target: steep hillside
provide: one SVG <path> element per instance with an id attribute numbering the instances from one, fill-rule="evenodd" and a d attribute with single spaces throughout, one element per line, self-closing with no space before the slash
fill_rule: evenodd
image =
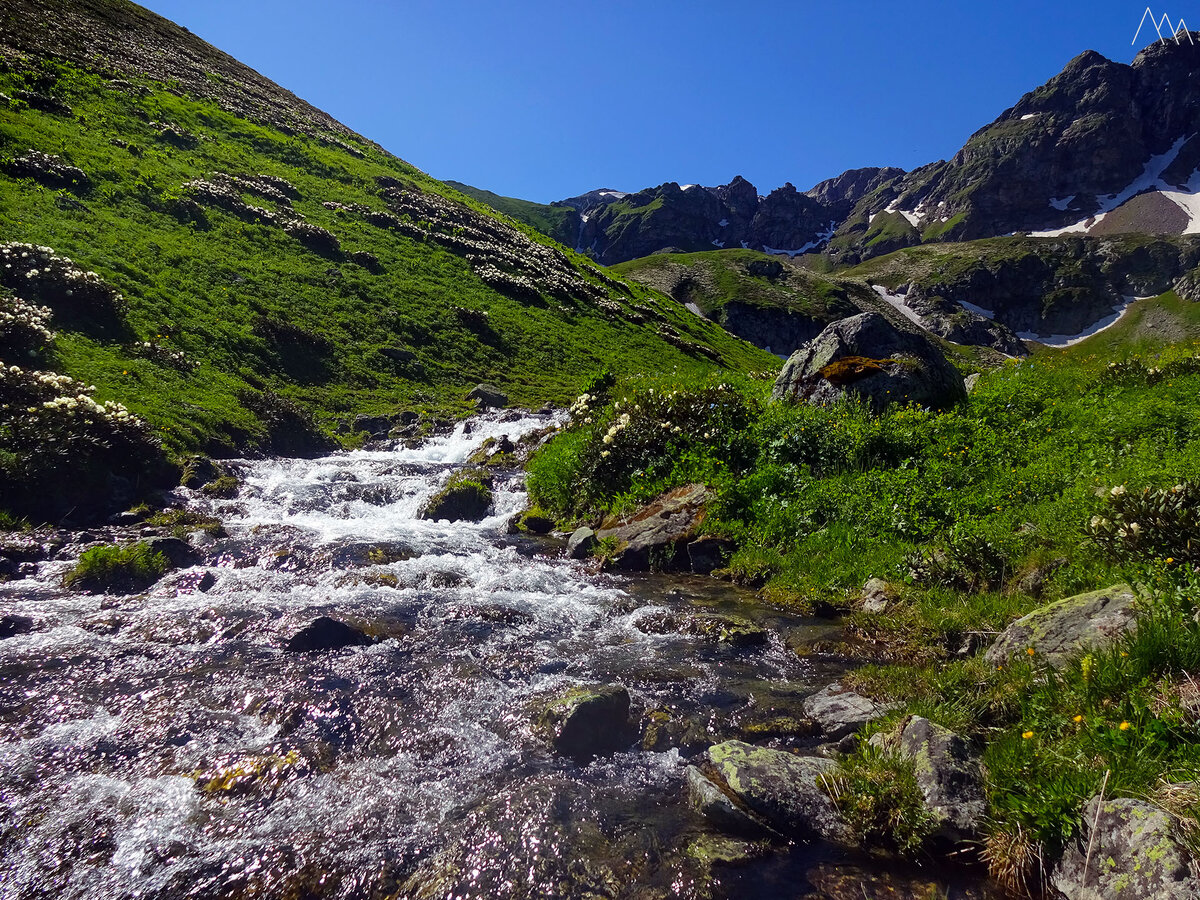
<path id="1" fill-rule="evenodd" d="M 541 204 L 500 195 L 449 179 L 445 184 L 483 204 L 533 228 L 539 232 L 568 247 L 576 247 L 582 222 L 579 213 L 569 206 Z"/>
<path id="2" fill-rule="evenodd" d="M 300 452 L 329 444 L 318 432 L 351 428 L 354 414 L 466 410 L 465 393 L 478 382 L 494 383 L 523 405 L 566 401 L 599 368 L 694 371 L 769 366 L 770 358 L 659 295 L 614 279 L 584 260 L 397 159 L 173 24 L 123 0 L 17 1 L 0 18 L 0 235 L 15 254 L 0 278 L 10 316 L 17 297 L 46 310 L 57 337 L 34 357 L 6 342 L 5 361 L 63 373 L 95 387 L 95 399 L 125 403 L 172 450 Z M 71 290 L 70 279 L 95 279 L 111 302 L 89 304 Z M 26 427 L 12 420 L 17 401 L 8 398 L 5 429 Z"/>

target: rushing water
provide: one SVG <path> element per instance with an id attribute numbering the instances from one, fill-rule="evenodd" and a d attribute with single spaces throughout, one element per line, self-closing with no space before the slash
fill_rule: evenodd
<path id="1" fill-rule="evenodd" d="M 487 437 L 527 433 L 547 423 L 534 415 L 518 420 L 483 419 L 415 449 L 344 453 L 321 459 L 245 462 L 238 497 L 215 502 L 181 490 L 189 506 L 220 515 L 229 533 L 202 546 L 205 564 L 171 573 L 142 596 L 109 597 L 72 594 L 58 586 L 70 559 L 42 563 L 36 576 L 0 586 L 0 609 L 36 619 L 34 632 L 0 641 L 0 898 L 675 896 L 799 896 L 833 871 L 812 851 L 765 851 L 760 862 L 732 870 L 707 868 L 693 849 L 712 832 L 685 806 L 681 749 L 630 750 L 581 765 L 554 755 L 532 731 L 529 715 L 538 698 L 575 683 L 622 683 L 633 695 L 635 714 L 661 709 L 706 741 L 736 736 L 743 725 L 787 713 L 828 674 L 784 642 L 817 632 L 817 625 L 784 617 L 711 580 L 648 578 L 629 582 L 590 573 L 552 546 L 504 535 L 506 522 L 526 500 L 517 475 L 497 480 L 495 514 L 479 524 L 422 521 L 416 511 Z M 737 648 L 677 634 L 646 634 L 646 620 L 665 611 L 735 605 L 773 632 L 767 646 Z M 331 615 L 379 638 L 372 646 L 322 653 L 288 653 L 286 639 L 319 615 Z"/>

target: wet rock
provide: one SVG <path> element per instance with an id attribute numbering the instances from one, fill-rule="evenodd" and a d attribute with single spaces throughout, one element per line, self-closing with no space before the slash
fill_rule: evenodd
<path id="1" fill-rule="evenodd" d="M 523 530 L 533 534 L 542 535 L 548 534 L 554 530 L 555 521 L 551 518 L 542 514 L 534 512 L 529 512 L 522 515 L 519 521 L 519 527 Z"/>
<path id="2" fill-rule="evenodd" d="M 632 739 L 629 717 L 630 699 L 627 689 L 618 685 L 591 685 L 571 688 L 549 702 L 537 716 L 535 726 L 538 733 L 553 746 L 556 751 L 581 762 L 623 749 L 629 745 Z"/>
<path id="3" fill-rule="evenodd" d="M 371 641 L 363 631 L 326 616 L 321 616 L 291 637 L 284 648 L 289 652 L 311 652 L 336 650 L 350 647 L 370 645 Z"/>
<path id="4" fill-rule="evenodd" d="M 894 591 L 888 583 L 879 578 L 871 578 L 864 585 L 861 596 L 862 609 L 866 612 L 877 614 L 885 612 L 894 598 Z"/>
<path id="5" fill-rule="evenodd" d="M 31 632 L 34 628 L 35 622 L 31 617 L 15 614 L 0 615 L 0 640 Z"/>
<path id="6" fill-rule="evenodd" d="M 419 514 L 421 519 L 459 521 L 480 521 L 486 517 L 491 507 L 493 480 L 491 475 L 478 471 L 469 471 L 454 474 L 442 489 L 431 497 Z"/>
<path id="7" fill-rule="evenodd" d="M 928 807 L 942 821 L 937 837 L 953 841 L 969 840 L 977 836 L 981 819 L 986 811 L 980 763 L 963 737 L 920 716 L 914 716 L 901 724 L 898 732 L 890 736 L 879 734 L 872 738 L 871 744 L 898 752 L 900 756 L 913 762 L 916 779 Z"/>
<path id="8" fill-rule="evenodd" d="M 662 611 L 646 615 L 633 623 L 636 628 L 646 634 L 667 634 L 676 633 L 698 637 L 713 643 L 724 643 L 739 647 L 758 646 L 768 642 L 769 636 L 767 631 L 744 618 L 719 614 L 691 614 Z"/>
<path id="9" fill-rule="evenodd" d="M 1033 648 L 1036 658 L 1056 668 L 1080 650 L 1095 649 L 1110 645 L 1136 627 L 1135 596 L 1127 586 L 1120 585 L 1064 599 L 1035 611 L 1017 620 L 1000 634 L 986 654 L 987 661 L 995 665 L 1001 665 Z"/>
<path id="10" fill-rule="evenodd" d="M 1069 846 L 1050 877 L 1054 887 L 1070 900 L 1199 900 L 1200 882 L 1195 873 L 1195 861 L 1187 851 L 1168 814 L 1149 803 L 1132 799 L 1101 800 L 1098 796 L 1086 805 L 1083 814 L 1083 829 L 1077 841 Z"/>
<path id="11" fill-rule="evenodd" d="M 689 765 L 685 771 L 689 805 L 719 828 L 737 834 L 758 835 L 775 833 L 764 821 L 739 805 L 698 768 Z"/>
<path id="12" fill-rule="evenodd" d="M 580 560 L 590 557 L 597 544 L 596 533 L 590 528 L 583 526 L 574 531 L 569 538 L 567 546 L 567 556 L 572 559 Z"/>
<path id="13" fill-rule="evenodd" d="M 896 704 L 880 704 L 846 689 L 838 683 L 833 683 L 804 701 L 804 713 L 817 722 L 828 737 L 836 740 L 858 730 L 865 724 L 886 714 Z"/>
<path id="14" fill-rule="evenodd" d="M 641 745 L 642 749 L 649 752 L 663 752 L 676 748 L 688 753 L 698 752 L 712 745 L 713 739 L 702 722 L 691 716 L 681 715 L 674 711 L 662 707 L 649 711 L 644 718 L 644 727 Z"/>
<path id="15" fill-rule="evenodd" d="M 714 571 L 725 566 L 737 546 L 731 541 L 710 535 L 705 535 L 688 544 L 686 548 L 690 570 L 694 573 L 700 575 L 709 575 Z"/>
<path id="16" fill-rule="evenodd" d="M 910 402 L 937 408 L 945 407 L 966 397 L 963 378 L 934 343 L 916 330 L 898 327 L 878 313 L 862 313 L 835 322 L 790 357 L 776 381 L 772 394 L 773 399 L 827 405 L 846 397 L 861 399 L 877 410 L 892 404 Z"/>
<path id="17" fill-rule="evenodd" d="M 192 547 L 185 541 L 179 538 L 171 537 L 151 537 L 146 542 L 154 553 L 160 553 L 167 558 L 171 565 L 176 568 L 185 568 L 196 563 L 196 554 Z"/>
<path id="18" fill-rule="evenodd" d="M 769 832 L 802 839 L 819 839 L 849 846 L 854 844 L 851 833 L 824 787 L 823 778 L 835 765 L 832 761 L 813 757 L 802 757 L 783 751 L 754 746 L 740 741 L 730 741 L 710 747 L 699 773 L 753 822 Z M 689 773 L 689 792 L 696 790 L 692 796 L 708 798 L 713 804 L 719 802 L 710 791 L 692 788 L 690 783 L 696 778 Z M 723 816 L 714 804 L 708 809 Z"/>
<path id="19" fill-rule="evenodd" d="M 508 405 L 508 395 L 493 386 L 485 384 L 479 384 L 467 394 L 467 400 L 476 400 L 481 408 L 502 408 Z"/>
<path id="20" fill-rule="evenodd" d="M 686 547 L 703 521 L 709 492 L 704 485 L 691 484 L 668 492 L 629 516 L 608 520 L 595 536 L 602 541 L 611 540 L 617 544 L 613 560 L 618 569 L 644 571 L 652 568 L 667 571 L 687 567 Z"/>

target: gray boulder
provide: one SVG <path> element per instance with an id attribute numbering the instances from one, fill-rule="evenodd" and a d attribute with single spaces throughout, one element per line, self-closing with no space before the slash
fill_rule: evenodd
<path id="1" fill-rule="evenodd" d="M 839 683 L 834 683 L 804 700 L 804 711 L 807 716 L 817 722 L 830 740 L 837 740 L 854 732 L 867 723 L 881 717 L 894 708 L 896 704 L 880 704 L 846 689 Z"/>
<path id="2" fill-rule="evenodd" d="M 878 410 L 892 403 L 912 402 L 940 409 L 966 397 L 963 377 L 948 361 L 932 340 L 916 330 L 901 329 L 880 314 L 868 311 L 833 323 L 788 359 L 776 381 L 772 394 L 774 400 L 801 401 L 816 404 L 831 404 L 844 397 L 859 398 Z"/>
<path id="3" fill-rule="evenodd" d="M 862 607 L 865 612 L 877 614 L 885 612 L 893 599 L 894 590 L 888 583 L 878 578 L 871 578 L 865 583 L 861 593 L 861 598 Z"/>
<path id="4" fill-rule="evenodd" d="M 493 386 L 485 384 L 479 384 L 467 394 L 467 399 L 477 401 L 481 408 L 502 408 L 508 405 L 508 395 Z"/>
<path id="5" fill-rule="evenodd" d="M 618 685 L 591 685 L 571 688 L 547 703 L 535 717 L 535 731 L 559 752 L 579 762 L 585 762 L 597 756 L 618 751 L 629 746 L 634 737 L 629 717 L 630 697 L 626 688 Z"/>
<path id="6" fill-rule="evenodd" d="M 920 716 L 913 716 L 904 723 L 896 739 L 880 741 L 885 747 L 891 745 L 904 758 L 913 761 L 916 779 L 928 807 L 942 821 L 938 836 L 953 841 L 967 840 L 977 835 L 980 821 L 986 810 L 980 764 L 963 737 Z"/>
<path id="7" fill-rule="evenodd" d="M 823 776 L 837 765 L 829 760 L 812 757 L 802 757 L 783 751 L 759 747 L 739 741 L 730 741 L 710 747 L 696 775 L 689 773 L 689 794 L 695 807 L 719 825 L 741 829 L 755 825 L 762 831 L 802 839 L 819 839 L 848 846 L 854 843 L 850 830 L 824 787 Z M 724 803 L 708 786 L 697 782 L 701 777 L 730 802 Z"/>
<path id="8" fill-rule="evenodd" d="M 1000 634 L 986 654 L 987 661 L 995 665 L 1001 665 L 1033 648 L 1036 658 L 1057 668 L 1079 650 L 1097 649 L 1111 644 L 1136 627 L 1135 596 L 1127 586 L 1120 585 L 1064 599 L 1028 614 L 1010 625 Z"/>
<path id="9" fill-rule="evenodd" d="M 1097 796 L 1086 805 L 1083 816 L 1084 828 L 1077 842 L 1069 847 L 1051 875 L 1052 885 L 1070 900 L 1200 900 L 1200 882 L 1195 873 L 1195 863 L 1181 841 L 1168 814 L 1151 804 L 1131 799 L 1102 800 Z"/>
<path id="10" fill-rule="evenodd" d="M 614 560 L 617 567 L 625 570 L 642 571 L 650 569 L 675 570 L 688 567 L 687 548 L 703 520 L 709 493 L 705 485 L 691 484 L 669 491 L 631 515 L 607 521 L 595 536 L 600 540 L 614 539 L 617 548 Z"/>
<path id="11" fill-rule="evenodd" d="M 569 538 L 567 546 L 567 556 L 571 559 L 581 560 L 589 557 L 597 544 L 596 533 L 590 528 L 584 526 L 575 530 Z"/>

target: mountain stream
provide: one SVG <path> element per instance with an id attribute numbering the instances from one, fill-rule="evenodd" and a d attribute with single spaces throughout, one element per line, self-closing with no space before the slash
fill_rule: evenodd
<path id="1" fill-rule="evenodd" d="M 35 630 L 0 641 L 0 898 L 194 898 L 815 897 L 982 896 L 952 879 L 817 847 L 773 848 L 719 835 L 687 807 L 683 773 L 687 755 L 715 740 L 770 734 L 770 723 L 795 714 L 803 697 L 837 677 L 841 661 L 793 649 L 829 632 L 831 625 L 788 615 L 717 579 L 609 576 L 565 559 L 557 542 L 507 534 L 506 523 L 526 502 L 519 473 L 498 476 L 494 514 L 478 524 L 422 521 L 416 513 L 437 487 L 489 437 L 523 434 L 547 426 L 547 416 L 487 416 L 414 448 L 340 453 L 322 459 L 243 461 L 238 496 L 218 501 L 181 488 L 176 499 L 224 521 L 226 537 L 196 537 L 203 564 L 171 572 L 142 595 L 96 596 L 66 591 L 60 583 L 79 547 L 38 564 L 36 573 L 0 586 L 0 611 L 34 618 Z M 675 741 L 630 743 L 629 750 L 581 764 L 554 754 L 529 724 L 539 698 L 584 683 L 620 683 L 630 690 L 636 719 L 678 722 Z M 769 630 L 768 642 L 744 647 L 645 627 L 652 617 L 688 610 L 734 612 Z M 287 639 L 322 614 L 359 627 L 376 638 L 372 645 L 325 652 L 287 652 Z"/>

